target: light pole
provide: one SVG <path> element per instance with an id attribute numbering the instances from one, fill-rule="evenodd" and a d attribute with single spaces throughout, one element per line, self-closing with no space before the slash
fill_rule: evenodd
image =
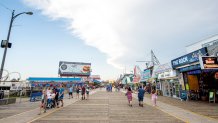
<path id="1" fill-rule="evenodd" d="M 7 40 L 6 40 L 4 48 L 5 48 L 4 51 L 2 62 L 0 72 L 0 79 L 1 81 L 2 77 L 4 66 L 6 55 L 9 42 L 10 35 L 11 31 L 12 25 L 16 17 L 19 17 L 17 16 L 24 14 L 31 15 L 34 13 L 32 12 L 23 12 L 15 15 L 14 12 L 15 14 L 15 9 L 14 11 L 13 9 L 12 14 L 9 27 L 7 38 Z"/>

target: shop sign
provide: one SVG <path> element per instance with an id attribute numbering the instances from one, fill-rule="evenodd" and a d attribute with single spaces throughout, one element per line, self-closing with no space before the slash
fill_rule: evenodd
<path id="1" fill-rule="evenodd" d="M 163 64 L 158 66 L 157 67 L 154 71 L 155 74 L 161 73 L 169 70 L 172 69 L 171 63 L 165 63 L 167 64 Z"/>
<path id="2" fill-rule="evenodd" d="M 201 69 L 201 68 L 200 64 L 196 64 L 198 65 L 194 65 L 182 68 L 179 69 L 180 72 L 192 71 L 193 70 Z"/>
<path id="3" fill-rule="evenodd" d="M 163 79 L 167 78 L 174 77 L 176 76 L 176 72 L 173 70 L 169 70 L 171 71 L 166 71 L 162 73 L 161 72 L 158 76 L 158 79 Z"/>
<path id="4" fill-rule="evenodd" d="M 215 93 L 213 92 L 209 92 L 209 102 L 215 102 Z"/>
<path id="5" fill-rule="evenodd" d="M 218 57 L 217 56 L 211 57 L 213 56 L 203 56 L 198 59 L 200 59 L 201 69 L 218 69 Z"/>
<path id="6" fill-rule="evenodd" d="M 189 70 L 188 75 L 192 75 L 201 74 L 201 70 L 193 70 L 195 71 L 190 71 Z"/>
<path id="7" fill-rule="evenodd" d="M 171 61 L 172 67 L 172 68 L 176 69 L 174 68 L 189 64 L 196 62 L 200 61 L 199 60 L 199 56 L 202 56 L 207 54 L 207 50 L 205 46 L 204 48 L 202 48 L 186 55 L 182 56 Z"/>
<path id="8" fill-rule="evenodd" d="M 142 76 L 141 81 L 147 81 L 151 76 L 151 70 L 149 69 L 147 69 L 142 72 Z"/>

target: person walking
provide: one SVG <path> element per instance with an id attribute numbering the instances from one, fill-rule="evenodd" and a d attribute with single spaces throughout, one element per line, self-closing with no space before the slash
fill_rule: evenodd
<path id="1" fill-rule="evenodd" d="M 61 105 L 62 108 L 64 104 L 63 100 L 64 96 L 64 89 L 62 84 L 60 85 L 59 94 L 59 102 L 60 100 L 62 104 Z"/>
<path id="2" fill-rule="evenodd" d="M 87 97 L 86 100 L 90 99 L 89 98 L 89 94 L 90 88 L 88 85 L 86 88 L 86 93 Z"/>
<path id="3" fill-rule="evenodd" d="M 47 97 L 47 96 L 46 92 L 47 94 L 46 90 L 42 90 L 42 94 L 41 98 L 40 107 L 39 106 L 40 110 L 38 111 L 40 111 L 38 115 L 41 115 L 41 110 L 44 109 L 44 113 L 46 113 Z"/>
<path id="4" fill-rule="evenodd" d="M 152 90 L 151 99 L 154 107 L 155 105 L 156 107 L 157 94 L 155 90 Z"/>
<path id="5" fill-rule="evenodd" d="M 73 87 L 72 86 L 68 89 L 69 93 L 69 99 L 72 98 L 73 98 Z"/>
<path id="6" fill-rule="evenodd" d="M 79 94 L 80 90 L 79 86 L 76 87 L 77 99 L 79 99 Z"/>
<path id="7" fill-rule="evenodd" d="M 81 93 L 82 95 L 82 100 L 85 100 L 85 92 L 86 90 L 84 85 L 83 84 Z"/>
<path id="8" fill-rule="evenodd" d="M 139 106 L 143 107 L 143 102 L 145 91 L 142 87 L 141 85 L 138 90 L 138 96 Z"/>
<path id="9" fill-rule="evenodd" d="M 130 87 L 129 87 L 126 93 L 127 98 L 128 100 L 129 106 L 133 107 L 132 106 L 132 93 L 133 93 Z"/>
<path id="10" fill-rule="evenodd" d="M 56 87 L 53 88 L 55 96 L 54 103 L 55 103 L 55 107 L 59 108 L 59 104 L 58 99 L 59 101 L 58 97 L 59 99 L 59 89 Z"/>

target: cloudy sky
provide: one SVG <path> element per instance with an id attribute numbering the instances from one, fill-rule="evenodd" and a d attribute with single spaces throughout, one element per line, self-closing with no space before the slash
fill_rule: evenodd
<path id="1" fill-rule="evenodd" d="M 0 13 L 0 28 L 1 26 L 0 38 L 5 39 L 7 35 L 7 30 L 11 14 L 10 10 L 5 8 L 14 9 L 18 12 L 27 11 L 34 11 L 34 16 L 29 16 L 23 15 L 17 19 L 12 31 L 11 40 L 13 47 L 8 53 L 5 68 L 10 71 L 19 71 L 24 78 L 31 76 L 57 76 L 58 66 L 58 61 L 92 62 L 93 74 L 100 74 L 105 79 L 112 79 L 118 77 L 120 73 L 123 73 L 125 67 L 128 72 L 132 70 L 134 65 L 146 66 L 141 63 L 136 63 L 137 60 L 150 60 L 150 51 L 153 50 L 160 62 L 165 63 L 186 53 L 185 46 L 216 34 L 218 34 L 218 0 L 205 1 L 193 0 L 176 0 L 111 0 L 16 0 L 1 0 Z M 3 54 L 3 48 L 0 53 Z"/>

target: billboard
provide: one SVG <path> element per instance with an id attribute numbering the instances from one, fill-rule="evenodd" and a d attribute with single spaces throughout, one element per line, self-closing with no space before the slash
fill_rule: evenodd
<path id="1" fill-rule="evenodd" d="M 59 70 L 58 74 L 61 76 L 90 76 L 91 70 L 91 63 L 74 62 L 69 62 L 61 61 L 59 63 Z"/>
<path id="2" fill-rule="evenodd" d="M 218 69 L 218 57 L 216 56 L 202 56 L 201 58 L 200 56 L 200 61 L 201 69 Z"/>

